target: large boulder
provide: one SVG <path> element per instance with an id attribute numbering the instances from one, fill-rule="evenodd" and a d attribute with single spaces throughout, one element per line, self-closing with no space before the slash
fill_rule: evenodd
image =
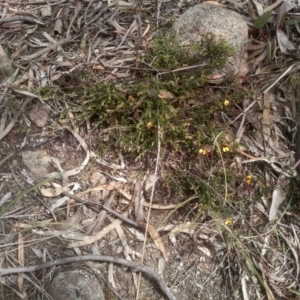
<path id="1" fill-rule="evenodd" d="M 46 290 L 49 295 L 55 300 L 105 300 L 104 294 L 99 282 L 95 276 L 86 271 L 82 270 L 71 270 L 62 272 L 55 276 L 53 280 Z"/>
<path id="2" fill-rule="evenodd" d="M 216 70 L 212 73 L 215 74 L 215 78 L 219 78 L 223 76 L 229 78 L 237 74 L 243 62 L 245 56 L 248 40 L 248 29 L 247 25 L 240 15 L 237 13 L 228 9 L 217 3 L 211 2 L 204 2 L 189 9 L 178 18 L 174 23 L 174 29 L 176 33 L 175 42 L 181 45 L 189 45 L 201 42 L 204 36 L 211 34 L 219 41 L 223 40 L 229 45 L 233 46 L 235 50 L 234 54 L 229 58 L 225 67 L 221 70 Z"/>

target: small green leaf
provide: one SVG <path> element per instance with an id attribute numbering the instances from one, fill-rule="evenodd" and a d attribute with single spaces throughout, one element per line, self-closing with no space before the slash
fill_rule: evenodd
<path id="1" fill-rule="evenodd" d="M 270 40 L 267 40 L 267 58 L 268 62 L 271 62 L 272 60 L 272 46 Z"/>
<path id="2" fill-rule="evenodd" d="M 254 26 L 258 29 L 262 28 L 267 22 L 272 13 L 271 9 L 270 11 L 266 12 L 266 13 L 259 17 L 255 20 Z"/>
<path id="3" fill-rule="evenodd" d="M 284 24 L 288 26 L 293 25 L 300 23 L 300 19 L 288 19 L 286 20 L 285 20 Z"/>

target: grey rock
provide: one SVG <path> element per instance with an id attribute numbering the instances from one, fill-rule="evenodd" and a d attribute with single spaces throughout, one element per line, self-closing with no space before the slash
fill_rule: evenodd
<path id="1" fill-rule="evenodd" d="M 51 158 L 46 151 L 42 150 L 40 151 L 26 151 L 22 153 L 22 158 L 24 163 L 30 171 L 30 172 L 36 180 L 41 180 L 44 176 L 52 171 L 52 162 Z"/>
<path id="2" fill-rule="evenodd" d="M 229 59 L 224 69 L 225 77 L 229 78 L 237 74 L 240 68 L 244 58 L 248 41 L 248 26 L 239 14 L 220 5 L 210 2 L 204 2 L 189 9 L 178 18 L 174 23 L 174 29 L 176 33 L 175 42 L 181 45 L 188 45 L 197 43 L 201 41 L 206 34 L 213 34 L 218 41 L 223 40 L 235 48 L 235 53 Z M 215 74 L 220 73 L 220 70 L 216 70 Z"/>
<path id="3" fill-rule="evenodd" d="M 55 300 L 105 300 L 104 294 L 99 282 L 95 276 L 83 270 L 72 270 L 68 271 L 62 272 L 55 276 L 55 277 L 51 283 L 46 289 L 46 292 Z"/>
<path id="4" fill-rule="evenodd" d="M 13 71 L 12 65 L 10 60 L 6 54 L 1 44 L 0 45 L 0 82 L 4 80 L 12 75 Z"/>
<path id="5" fill-rule="evenodd" d="M 44 127 L 48 122 L 49 116 L 47 107 L 36 104 L 37 105 L 33 105 L 29 113 L 29 117 L 31 121 L 35 123 L 36 126 L 40 127 Z"/>

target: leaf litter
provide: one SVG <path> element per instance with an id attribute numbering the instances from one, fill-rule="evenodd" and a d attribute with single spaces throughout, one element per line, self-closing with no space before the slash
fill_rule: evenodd
<path id="1" fill-rule="evenodd" d="M 144 218 L 145 208 L 177 211 L 179 204 L 151 204 L 145 198 L 145 192 L 159 179 L 152 174 L 142 183 L 136 174 L 132 175 L 127 169 L 121 157 L 119 162 L 100 157 L 96 161 L 110 181 L 90 188 L 84 181 L 83 171 L 90 165 L 91 152 L 82 132 L 75 131 L 67 126 L 56 124 L 56 129 L 69 131 L 82 148 L 81 160 L 70 169 L 62 168 L 59 159 L 52 157 L 57 172 L 49 174 L 48 178 L 59 177 L 50 181 L 51 187 L 45 185 L 39 188 L 42 196 L 56 199 L 43 205 L 52 213 L 52 219 L 39 220 L 33 210 L 30 223 L 22 223 L 22 218 L 29 216 L 23 204 L 15 211 L 1 213 L 2 222 L 8 229 L 7 220 L 14 220 L 14 225 L 8 234 L 2 230 L 4 237 L 15 237 L 14 228 L 27 228 L 26 232 L 18 232 L 15 249 L 11 240 L 1 248 L 6 252 L 1 264 L 3 268 L 10 268 L 16 265 L 8 251 L 17 251 L 17 261 L 19 265 L 33 264 L 23 256 L 29 250 L 29 245 L 44 243 L 38 236 L 58 237 L 79 255 L 78 247 L 99 243 L 98 252 L 101 247 L 110 247 L 113 254 L 123 253 L 128 262 L 141 256 L 141 252 L 130 237 L 136 233 L 126 234 L 125 218 L 131 219 L 133 210 L 135 221 L 139 226 L 135 230 L 148 227 L 148 232 L 151 237 L 149 253 L 154 247 L 160 251 L 153 253 L 157 262 L 161 256 L 174 263 L 178 256 L 185 259 L 185 271 L 174 268 L 175 279 L 166 274 L 170 286 L 179 287 L 189 275 L 188 268 L 199 260 L 207 261 L 212 253 L 221 260 L 215 267 L 211 264 L 198 264 L 210 269 L 210 276 L 197 288 L 197 281 L 193 282 L 195 299 L 203 295 L 203 289 L 210 281 L 214 273 L 228 269 L 225 280 L 229 280 L 233 297 L 237 299 L 258 299 L 283 297 L 289 299 L 299 293 L 299 214 L 290 220 L 288 209 L 290 192 L 286 187 L 296 175 L 296 162 L 287 134 L 296 134 L 294 118 L 298 112 L 288 107 L 296 107 L 297 95 L 289 86 L 291 78 L 299 70 L 296 38 L 293 30 L 299 33 L 299 28 L 290 24 L 297 23 L 298 5 L 290 2 L 278 0 L 265 6 L 257 1 L 248 1 L 248 9 L 243 2 L 230 1 L 228 7 L 243 11 L 250 27 L 251 43 L 249 47 L 249 54 L 239 81 L 243 83 L 251 80 L 252 102 L 244 102 L 241 114 L 234 116 L 229 134 L 228 143 L 237 142 L 234 160 L 241 170 L 250 170 L 260 162 L 268 166 L 257 172 L 256 177 L 248 186 L 246 181 L 236 188 L 249 202 L 250 216 L 243 215 L 243 204 L 238 208 L 230 207 L 236 214 L 232 227 L 219 216 L 212 221 L 205 218 L 188 222 L 183 219 L 173 224 L 158 226 L 139 222 Z M 29 2 L 24 5 L 12 2 L 0 6 L 1 11 L 0 28 L 1 38 L 8 47 L 11 60 L 22 75 L 13 74 L 10 80 L 2 84 L 1 109 L 9 102 L 8 92 L 25 98 L 18 111 L 5 128 L 7 112 L 2 110 L 0 140 L 4 139 L 15 127 L 19 118 L 33 98 L 43 101 L 34 91 L 34 86 L 43 87 L 59 84 L 62 78 L 86 71 L 91 72 L 101 80 L 131 78 L 129 70 L 135 67 L 137 54 L 147 50 L 147 42 L 152 39 L 153 29 L 162 19 L 179 15 L 182 9 L 197 2 L 179 1 L 176 5 L 170 1 L 158 1 L 157 7 L 153 1 L 144 1 L 143 7 L 131 1 L 69 2 L 52 0 L 47 2 L 41 1 Z M 104 205 L 123 214 L 124 220 L 100 212 L 100 224 L 105 223 L 103 228 L 92 235 L 87 235 L 80 219 L 89 217 L 94 223 L 99 212 L 89 208 L 85 202 L 76 203 L 76 198 L 84 197 L 94 191 L 107 191 Z M 3 277 L 2 284 L 12 290 L 19 297 L 26 297 L 23 276 L 17 278 L 17 291 Z M 260 180 L 263 176 L 267 179 L 265 183 L 267 191 L 259 204 L 252 201 L 255 191 L 259 190 Z M 108 269 L 109 282 L 120 291 L 121 283 L 116 281 L 111 262 Z M 54 115 L 59 115 L 59 102 L 54 99 L 50 106 Z M 152 22 L 140 20 L 143 10 L 150 12 Z M 52 33 L 47 30 L 47 23 L 54 14 L 55 20 Z M 231 266 L 238 264 L 238 284 L 234 286 L 235 276 Z M 204 255 L 187 248 L 191 240 Z M 27 242 L 23 236 L 28 233 L 35 234 L 36 240 Z M 133 46 L 137 39 L 144 47 L 135 52 Z M 119 249 L 109 243 L 117 244 L 116 232 L 123 246 Z M 68 183 L 69 177 L 77 175 L 78 182 Z M 120 23 L 119 13 L 130 12 Z M 131 192 L 132 179 L 139 195 Z M 78 208 L 74 211 L 75 205 L 81 207 L 85 213 L 83 217 Z M 51 244 L 43 244 L 47 251 L 51 252 Z M 135 288 L 137 288 L 137 277 L 132 273 Z M 168 238 L 176 248 L 172 249 L 168 244 Z M 61 207 L 65 206 L 67 214 L 62 214 Z M 225 285 L 225 295 L 230 289 Z M 2 206 L 10 199 L 1 201 Z M 118 197 L 118 204 L 113 200 Z M 36 205 L 36 211 L 41 208 Z"/>

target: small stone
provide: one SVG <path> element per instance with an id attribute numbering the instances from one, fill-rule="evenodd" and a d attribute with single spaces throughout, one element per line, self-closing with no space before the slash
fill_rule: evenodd
<path id="1" fill-rule="evenodd" d="M 101 173 L 97 171 L 96 171 L 92 173 L 90 177 L 90 182 L 92 186 L 93 187 L 97 187 L 95 186 L 102 184 L 100 185 L 106 184 L 107 181 L 105 176 Z"/>
<path id="2" fill-rule="evenodd" d="M 29 117 L 32 122 L 35 123 L 36 126 L 40 127 L 44 127 L 47 123 L 49 118 L 48 114 L 48 110 L 47 107 L 38 105 L 34 105 L 29 113 Z"/>
<path id="3" fill-rule="evenodd" d="M 193 6 L 180 16 L 174 23 L 174 27 L 176 34 L 175 42 L 181 45 L 189 45 L 201 42 L 204 36 L 208 34 L 214 35 L 217 41 L 224 40 L 229 45 L 234 47 L 235 53 L 229 58 L 227 63 L 224 68 L 225 77 L 230 78 L 238 73 L 244 58 L 248 41 L 248 26 L 239 14 L 224 7 L 222 5 L 211 2 L 205 2 L 198 5 Z M 217 71 L 212 74 L 218 74 Z"/>
<path id="4" fill-rule="evenodd" d="M 91 174 L 90 181 L 92 187 L 96 187 L 98 185 L 103 185 L 107 183 L 106 177 L 101 173 L 97 171 L 96 171 Z M 102 197 L 103 195 L 103 191 L 95 190 L 94 190 L 90 192 L 90 198 L 93 199 L 98 199 Z"/>
<path id="5" fill-rule="evenodd" d="M 60 273 L 55 277 L 51 283 L 46 289 L 47 293 L 55 300 L 105 300 L 104 294 L 99 282 L 95 276 L 88 272 L 83 270 L 73 270 L 69 271 L 65 271 Z"/>
<path id="6" fill-rule="evenodd" d="M 51 158 L 46 151 L 42 150 L 40 151 L 26 151 L 22 153 L 22 158 L 24 163 L 30 171 L 30 172 L 36 180 L 41 180 L 44 176 L 52 171 L 52 162 Z"/>

